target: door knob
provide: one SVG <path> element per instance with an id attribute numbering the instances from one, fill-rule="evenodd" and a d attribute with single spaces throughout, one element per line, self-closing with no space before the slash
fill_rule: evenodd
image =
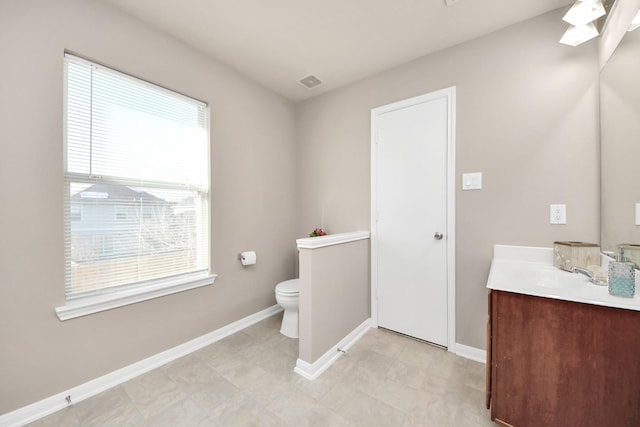
<path id="1" fill-rule="evenodd" d="M 437 232 L 434 234 L 434 238 L 437 240 L 442 240 L 443 238 L 443 234 L 439 232 Z"/>

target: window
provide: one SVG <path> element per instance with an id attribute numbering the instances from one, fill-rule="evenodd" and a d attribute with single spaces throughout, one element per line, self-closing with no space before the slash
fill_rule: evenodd
<path id="1" fill-rule="evenodd" d="M 170 283 L 187 283 L 213 277 L 209 273 L 208 193 L 208 109 L 204 103 L 69 54 L 65 54 L 65 157 L 64 180 L 66 296 L 68 300 L 134 289 L 155 289 Z"/>
<path id="2" fill-rule="evenodd" d="M 127 216 L 127 208 L 128 207 L 119 205 L 120 206 L 115 206 L 115 219 L 121 221 L 126 220 Z"/>

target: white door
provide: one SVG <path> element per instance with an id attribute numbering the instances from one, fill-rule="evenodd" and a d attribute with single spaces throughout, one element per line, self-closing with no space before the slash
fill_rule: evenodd
<path id="1" fill-rule="evenodd" d="M 374 162 L 372 169 L 375 173 L 372 199 L 376 206 L 372 206 L 375 247 L 373 263 L 377 297 L 377 322 L 379 326 L 443 346 L 448 347 L 448 328 L 447 189 L 448 143 L 450 136 L 450 92 L 441 91 L 373 110 L 372 119 Z"/>

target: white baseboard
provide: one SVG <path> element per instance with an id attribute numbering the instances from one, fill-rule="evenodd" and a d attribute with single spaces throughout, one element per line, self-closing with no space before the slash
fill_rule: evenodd
<path id="1" fill-rule="evenodd" d="M 72 403 L 77 403 L 138 376 L 209 345 L 258 322 L 283 310 L 279 305 L 274 305 L 209 333 L 130 365 L 75 387 L 0 416 L 0 426 L 21 426 L 39 419 L 64 408 L 68 405 L 65 399 L 70 395 Z"/>
<path id="2" fill-rule="evenodd" d="M 293 371 L 309 380 L 315 380 L 339 358 L 343 353 L 338 349 L 346 351 L 366 333 L 371 327 L 371 319 L 367 319 L 317 360 L 313 363 L 309 363 L 299 358 Z"/>
<path id="3" fill-rule="evenodd" d="M 462 357 L 482 363 L 486 363 L 486 350 L 483 350 L 457 343 L 456 342 L 455 354 Z"/>

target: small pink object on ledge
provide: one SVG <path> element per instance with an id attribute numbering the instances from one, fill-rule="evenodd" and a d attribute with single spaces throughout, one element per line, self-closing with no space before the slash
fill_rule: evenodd
<path id="1" fill-rule="evenodd" d="M 315 237 L 327 235 L 327 233 L 321 228 L 315 228 L 312 233 L 309 234 L 309 237 Z"/>

